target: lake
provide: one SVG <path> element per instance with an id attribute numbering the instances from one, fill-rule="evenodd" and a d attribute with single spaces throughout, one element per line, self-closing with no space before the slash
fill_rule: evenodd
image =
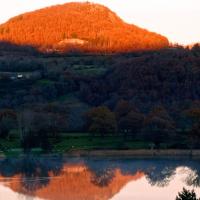
<path id="1" fill-rule="evenodd" d="M 22 158 L 8 158 L 0 160 L 0 200 L 42 200 L 46 199 L 51 200 L 162 200 L 175 200 L 176 195 L 184 187 L 188 189 L 194 189 L 200 197 L 200 160 L 182 159 L 184 158 L 176 159 L 157 159 L 109 158 L 77 158 L 55 157 L 39 157 L 27 156 Z"/>

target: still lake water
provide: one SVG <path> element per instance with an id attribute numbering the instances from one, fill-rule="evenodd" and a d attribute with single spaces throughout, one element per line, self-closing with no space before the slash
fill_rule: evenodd
<path id="1" fill-rule="evenodd" d="M 200 197 L 200 160 L 180 159 L 132 159 L 100 158 L 96 159 L 88 158 L 45 157 L 33 157 L 32 156 L 16 159 L 12 158 L 0 160 L 0 200 L 42 200 L 46 199 L 51 200 L 162 200 L 174 200 L 178 192 L 184 187 L 190 189 L 194 189 Z"/>

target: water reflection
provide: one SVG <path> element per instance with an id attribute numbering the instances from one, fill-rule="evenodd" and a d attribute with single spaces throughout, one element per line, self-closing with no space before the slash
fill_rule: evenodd
<path id="1" fill-rule="evenodd" d="M 18 159 L 4 159 L 0 160 L 0 198 L 3 194 L 5 199 L 9 199 L 4 196 L 12 193 L 21 194 L 11 198 L 12 200 L 23 199 L 25 196 L 27 200 L 36 198 L 54 200 L 104 200 L 117 199 L 130 200 L 134 198 L 136 200 L 142 200 L 149 199 L 150 194 L 154 200 L 160 200 L 164 194 L 166 200 L 170 200 L 170 198 L 165 195 L 172 190 L 174 192 L 172 200 L 174 199 L 178 191 L 182 189 L 182 187 L 195 187 L 200 194 L 200 160 L 193 160 L 145 159 L 103 159 L 75 158 L 51 157 L 35 157 L 29 156 Z M 149 190 L 148 194 L 143 192 L 145 190 Z"/>
<path id="2" fill-rule="evenodd" d="M 0 182 L 9 187 L 14 191 L 15 191 L 21 194 L 25 194 L 29 200 L 32 196 L 38 195 L 36 193 L 39 189 L 44 187 L 48 187 L 51 178 L 58 175 L 62 169 L 63 165 L 62 158 L 53 159 L 49 159 L 49 161 L 47 164 L 45 159 L 33 157 L 32 156 L 28 156 L 20 159 L 9 159 L 1 160 L 0 165 Z"/>

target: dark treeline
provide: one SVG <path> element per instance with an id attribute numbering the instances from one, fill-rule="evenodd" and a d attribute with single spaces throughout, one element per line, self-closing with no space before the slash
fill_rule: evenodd
<path id="1" fill-rule="evenodd" d="M 51 146 L 47 138 L 59 138 L 61 133 L 81 132 L 86 133 L 90 132 L 95 136 L 105 137 L 109 135 L 123 135 L 125 140 L 137 140 L 152 141 L 152 148 L 159 147 L 162 142 L 170 142 L 170 148 L 198 148 L 200 136 L 200 51 L 199 44 L 190 49 L 178 46 L 156 51 L 124 54 L 96 55 L 82 55 L 77 53 L 69 55 L 42 54 L 33 49 L 20 47 L 6 48 L 1 46 L 0 51 L 0 138 L 9 138 L 13 131 L 17 133 L 24 148 L 40 146 L 50 150 Z"/>

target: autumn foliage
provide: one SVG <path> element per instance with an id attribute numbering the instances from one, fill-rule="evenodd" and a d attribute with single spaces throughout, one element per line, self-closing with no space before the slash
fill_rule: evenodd
<path id="1" fill-rule="evenodd" d="M 101 5 L 85 2 L 87 3 L 66 3 L 68 4 L 54 6 L 23 14 L 13 18 L 4 24 L 0 25 L 0 40 L 7 41 L 20 45 L 30 45 L 45 50 L 65 50 L 80 49 L 84 51 L 107 52 L 122 52 L 142 50 L 160 49 L 169 45 L 167 38 L 155 33 L 150 32 L 137 26 L 128 24 L 124 22 L 114 13 L 107 8 Z"/>

